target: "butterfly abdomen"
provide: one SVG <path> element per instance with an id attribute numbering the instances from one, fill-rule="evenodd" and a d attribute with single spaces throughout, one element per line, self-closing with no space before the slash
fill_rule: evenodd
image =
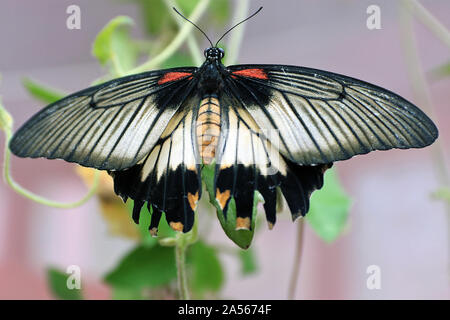
<path id="1" fill-rule="evenodd" d="M 221 122 L 220 107 L 218 99 L 213 96 L 208 96 L 201 101 L 197 119 L 196 128 L 197 141 L 198 143 L 200 156 L 204 164 L 210 164 L 215 156 L 221 128 Z"/>

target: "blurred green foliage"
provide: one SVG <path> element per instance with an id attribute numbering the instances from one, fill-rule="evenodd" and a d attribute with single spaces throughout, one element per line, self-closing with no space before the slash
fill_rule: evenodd
<path id="1" fill-rule="evenodd" d="M 139 6 L 144 28 L 148 35 L 161 36 L 161 34 L 175 32 L 177 29 L 177 23 L 170 17 L 170 13 L 168 10 L 172 5 L 178 8 L 185 16 L 189 16 L 198 4 L 199 0 L 178 0 L 174 1 L 158 0 L 128 0 L 128 2 L 134 2 Z M 214 25 L 222 27 L 228 21 L 231 9 L 229 0 L 212 0 L 210 5 L 206 19 L 205 24 L 210 25 Z"/>
<path id="2" fill-rule="evenodd" d="M 52 293 L 54 297 L 63 300 L 81 300 L 82 298 L 81 289 L 68 289 L 67 282 L 70 275 L 66 273 L 55 268 L 52 267 L 47 269 L 47 278 L 48 286 Z"/>
<path id="3" fill-rule="evenodd" d="M 134 24 L 132 19 L 126 16 L 118 16 L 110 21 L 100 32 L 94 42 L 92 50 L 92 54 L 97 58 L 101 65 L 105 65 L 109 64 L 110 72 L 114 75 L 120 75 L 134 67 L 138 56 L 138 50 L 131 40 L 129 34 L 129 27 Z"/>
<path id="4" fill-rule="evenodd" d="M 141 290 L 147 288 L 156 288 L 170 283 L 177 278 L 177 272 L 175 262 L 175 258 L 172 248 L 156 245 L 151 247 L 139 245 L 124 257 L 114 269 L 105 276 L 105 282 L 114 288 L 132 290 Z"/>
<path id="5" fill-rule="evenodd" d="M 243 275 L 247 275 L 255 273 L 258 269 L 258 267 L 254 251 L 252 250 L 239 250 L 239 255 L 241 262 L 241 274 Z"/>
<path id="6" fill-rule="evenodd" d="M 448 187 L 441 187 L 432 194 L 433 198 L 446 201 L 449 205 L 450 203 L 450 188 Z"/>
<path id="7" fill-rule="evenodd" d="M 9 112 L 6 110 L 2 104 L 1 99 L 0 100 L 0 130 L 1 130 L 5 132 L 5 136 L 11 135 L 12 128 L 13 124 L 13 119 Z"/>
<path id="8" fill-rule="evenodd" d="M 218 255 L 218 251 L 214 247 L 210 246 L 203 241 L 199 240 L 189 248 L 187 256 L 188 271 L 191 274 L 189 278 L 190 282 L 190 287 L 194 294 L 194 298 L 204 298 L 204 295 L 209 292 L 218 292 L 222 287 L 224 283 L 224 273 L 222 265 Z"/>
<path id="9" fill-rule="evenodd" d="M 43 85 L 28 78 L 23 78 L 22 83 L 25 88 L 31 96 L 38 100 L 49 104 L 61 99 L 66 95 L 59 91 Z"/>
<path id="10" fill-rule="evenodd" d="M 310 210 L 306 217 L 307 221 L 321 239 L 329 243 L 335 240 L 342 232 L 347 224 L 349 208 L 350 208 L 351 202 L 348 196 L 343 189 L 339 181 L 335 169 L 328 169 L 324 176 L 324 185 L 322 189 L 313 193 L 310 200 Z"/>
<path id="11" fill-rule="evenodd" d="M 431 74 L 433 78 L 437 79 L 446 78 L 450 76 L 450 61 L 447 62 L 431 70 Z"/>

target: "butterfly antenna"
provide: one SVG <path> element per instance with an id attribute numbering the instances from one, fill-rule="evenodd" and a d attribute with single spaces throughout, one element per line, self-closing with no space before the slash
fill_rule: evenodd
<path id="1" fill-rule="evenodd" d="M 203 30 L 198 27 L 195 23 L 191 21 L 182 14 L 174 7 L 173 6 L 173 10 L 184 19 L 189 22 L 197 28 L 207 39 L 210 42 L 211 46 L 212 47 L 213 47 L 213 43 Z"/>
<path id="2" fill-rule="evenodd" d="M 216 43 L 215 47 L 216 46 L 217 48 L 217 45 L 224 37 L 227 34 L 232 30 L 238 26 L 251 18 L 260 12 L 263 8 L 262 5 L 257 11 L 245 19 L 236 24 L 223 34 Z"/>

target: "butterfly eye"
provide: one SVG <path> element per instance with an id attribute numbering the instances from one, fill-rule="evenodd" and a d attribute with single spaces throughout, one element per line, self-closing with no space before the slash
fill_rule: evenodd
<path id="1" fill-rule="evenodd" d="M 225 52 L 222 48 L 218 48 L 219 52 L 220 58 L 223 58 L 225 54 Z"/>
<path id="2" fill-rule="evenodd" d="M 207 59 L 208 55 L 209 49 L 208 48 L 204 50 L 204 55 Z"/>

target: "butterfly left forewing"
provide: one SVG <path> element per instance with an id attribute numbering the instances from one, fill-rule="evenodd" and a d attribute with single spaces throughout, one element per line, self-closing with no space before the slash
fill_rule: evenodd
<path id="1" fill-rule="evenodd" d="M 162 212 L 164 212 L 169 225 L 175 230 L 187 232 L 192 228 L 194 221 L 194 215 L 201 192 L 200 171 L 195 130 L 196 114 L 200 100 L 198 96 L 194 94 L 183 103 L 180 109 L 172 118 L 166 127 L 153 148 L 145 158 L 133 167 L 127 170 L 109 173 L 114 177 L 115 192 L 125 198 L 128 197 L 134 200 L 133 218 L 138 224 L 141 208 L 146 201 L 153 212 L 151 219 L 150 232 L 156 235 Z"/>
<path id="2" fill-rule="evenodd" d="M 196 85 L 190 76 L 197 68 L 178 68 L 145 73 L 117 79 L 76 93 L 49 105 L 34 116 L 15 133 L 10 143 L 10 147 L 13 153 L 22 157 L 43 157 L 51 159 L 62 159 L 89 167 L 106 170 L 121 170 L 132 166 L 147 155 L 172 117 Z"/>

